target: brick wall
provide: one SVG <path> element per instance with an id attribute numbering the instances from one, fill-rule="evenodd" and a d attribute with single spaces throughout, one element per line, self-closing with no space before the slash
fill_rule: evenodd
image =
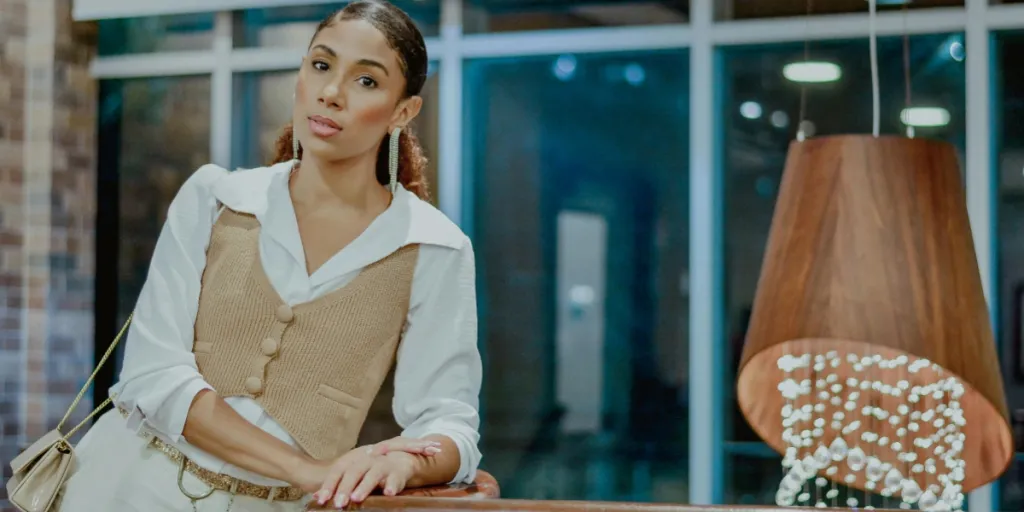
<path id="1" fill-rule="evenodd" d="M 94 43 L 90 27 L 71 23 L 71 0 L 0 0 L 0 308 L 0 458 L 5 482 L 9 475 L 8 463 L 22 445 L 54 427 L 88 375 L 93 361 L 93 236 L 95 221 L 95 147 L 96 86 L 87 73 Z M 82 418 L 91 404 L 87 398 L 72 419 Z M 5 490 L 0 489 L 0 508 L 6 508 Z"/>

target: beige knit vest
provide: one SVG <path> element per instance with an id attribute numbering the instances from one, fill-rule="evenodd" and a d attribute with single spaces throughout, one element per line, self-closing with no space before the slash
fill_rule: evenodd
<path id="1" fill-rule="evenodd" d="M 259 257 L 258 244 L 259 222 L 252 216 L 225 209 L 213 227 L 195 325 L 194 351 L 200 372 L 222 397 L 243 396 L 254 398 L 292 436 L 303 450 L 319 460 L 341 455 L 354 447 L 369 409 L 395 359 L 396 351 L 407 315 L 413 275 L 418 255 L 418 245 L 408 245 L 366 268 L 349 284 L 316 300 L 291 307 L 284 303 L 270 284 Z"/>

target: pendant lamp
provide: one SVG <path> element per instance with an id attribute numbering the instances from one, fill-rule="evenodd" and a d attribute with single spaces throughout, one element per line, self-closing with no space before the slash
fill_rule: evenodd
<path id="1" fill-rule="evenodd" d="M 956 153 L 948 143 L 916 139 L 908 124 L 907 137 L 881 136 L 875 0 L 868 0 L 873 123 L 871 135 L 847 135 L 808 139 L 802 129 L 790 146 L 738 373 L 737 394 L 741 410 L 754 430 L 783 457 L 784 474 L 775 497 L 779 505 L 836 506 L 837 483 L 897 502 L 902 509 L 944 512 L 963 510 L 966 493 L 998 478 L 1009 466 L 1014 451 L 1001 375 L 977 262 Z M 906 105 L 911 106 L 908 40 L 904 35 L 904 72 Z M 858 507 L 857 498 L 849 497 L 846 506 Z M 806 111 L 801 90 L 801 126 Z M 815 499 L 809 491 L 813 480 Z"/>
<path id="2" fill-rule="evenodd" d="M 933 511 L 961 510 L 966 493 L 999 477 L 1011 461 L 1013 449 L 1001 376 L 977 264 L 955 150 L 946 143 L 892 136 L 846 135 L 796 141 L 791 144 L 772 224 L 738 376 L 738 399 L 743 413 L 756 432 L 781 455 L 786 472 L 776 497 L 779 505 L 794 505 L 807 481 L 823 479 L 900 500 L 905 507 Z"/>

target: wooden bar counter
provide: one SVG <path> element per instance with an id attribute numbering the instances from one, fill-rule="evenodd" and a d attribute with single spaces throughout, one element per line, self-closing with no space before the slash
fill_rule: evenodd
<path id="1" fill-rule="evenodd" d="M 776 512 L 805 510 L 809 512 L 832 512 L 849 511 L 853 509 L 779 507 L 726 505 L 698 506 L 667 504 L 586 501 L 563 501 L 484 499 L 470 499 L 402 496 L 390 498 L 374 496 L 369 498 L 361 505 L 344 509 L 368 512 L 405 512 L 474 511 L 497 512 Z M 340 510 L 333 508 L 319 508 L 314 504 L 307 510 L 314 511 L 327 511 Z"/>
<path id="2" fill-rule="evenodd" d="M 342 509 L 310 503 L 306 510 L 314 511 L 358 510 L 364 512 L 399 512 L 420 511 L 424 512 L 455 511 L 511 512 L 705 512 L 772 512 L 805 510 L 816 512 L 830 512 L 848 511 L 852 509 L 816 508 L 723 505 L 707 506 L 643 503 L 586 501 L 520 500 L 500 499 L 500 488 L 493 476 L 484 471 L 478 471 L 476 480 L 473 484 L 431 487 L 407 490 L 397 497 L 371 496 L 363 504 L 351 506 Z"/>

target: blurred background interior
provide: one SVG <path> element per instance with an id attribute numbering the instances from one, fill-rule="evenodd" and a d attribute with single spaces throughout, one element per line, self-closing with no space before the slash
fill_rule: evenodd
<path id="1" fill-rule="evenodd" d="M 498 477 L 504 497 L 710 503 L 772 504 L 780 470 L 780 457 L 761 443 L 738 412 L 734 379 L 788 145 L 801 122 L 809 135 L 871 132 L 867 2 L 863 0 L 394 0 L 412 15 L 427 38 L 433 65 L 416 128 L 429 154 L 433 201 L 472 237 L 477 253 L 481 347 L 486 377 L 481 399 L 483 467 Z M 22 443 L 52 428 L 133 306 L 169 202 L 185 178 L 207 161 L 233 168 L 266 164 L 279 129 L 288 120 L 296 68 L 317 22 L 341 3 L 306 0 L 0 0 L 0 461 L 9 461 Z M 985 0 L 878 0 L 882 133 L 902 134 L 911 123 L 918 136 L 946 140 L 959 150 L 983 281 L 987 287 L 1014 427 L 1024 429 L 1024 130 L 1016 121 L 1024 111 L 1024 4 Z M 1024 510 L 1024 452 L 999 483 L 977 492 L 970 510 Z M 831 65 L 801 70 L 785 66 L 806 59 Z M 117 368 L 101 372 L 100 392 L 113 382 Z"/>

